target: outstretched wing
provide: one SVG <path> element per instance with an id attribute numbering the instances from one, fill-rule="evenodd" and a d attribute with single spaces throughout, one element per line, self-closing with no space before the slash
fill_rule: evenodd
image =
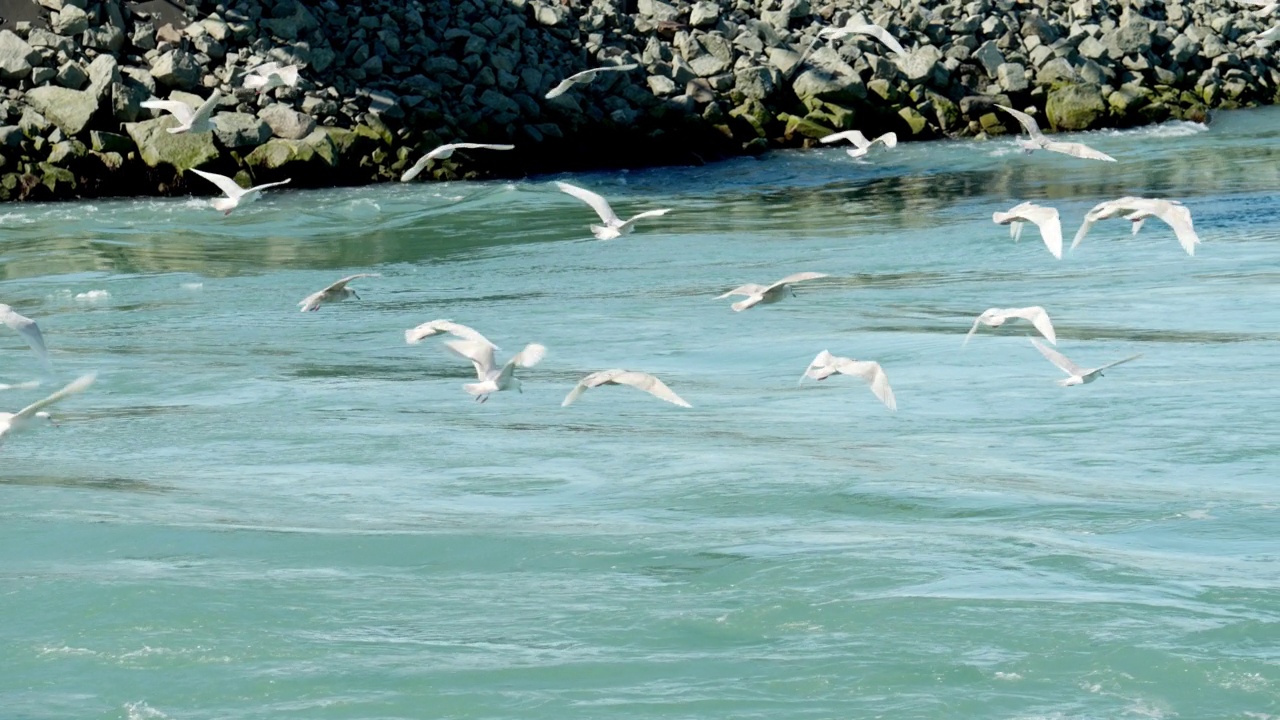
<path id="1" fill-rule="evenodd" d="M 1070 360 L 1060 353 L 1044 345 L 1037 340 L 1033 338 L 1030 341 L 1042 355 L 1061 370 L 1072 376 L 1082 376 L 1086 371 L 1075 364 Z"/>
<path id="2" fill-rule="evenodd" d="M 584 73 L 579 73 L 563 80 L 545 94 L 545 99 L 553 99 L 565 93 L 576 84 L 578 76 Z M 587 72 L 594 76 L 594 72 L 590 71 L 585 71 Z"/>
<path id="3" fill-rule="evenodd" d="M 749 296 L 761 294 L 766 291 L 767 287 L 757 284 L 746 284 L 715 297 L 717 300 L 732 296 L 742 295 L 743 296 Z"/>
<path id="4" fill-rule="evenodd" d="M 824 273 L 808 272 L 801 272 L 786 277 L 774 283 L 764 290 L 767 291 L 781 286 L 819 278 L 828 277 L 829 275 Z"/>
<path id="5" fill-rule="evenodd" d="M 51 367 L 48 352 L 44 342 L 41 330 L 36 322 L 14 311 L 9 305 L 0 304 L 0 322 L 19 334 L 24 340 L 41 359 L 47 369 Z"/>
<path id="6" fill-rule="evenodd" d="M 687 408 L 692 406 L 680 397 L 660 380 L 651 374 L 635 371 L 626 371 L 612 378 L 610 382 L 630 386 L 648 393 L 658 398 L 676 405 Z"/>
<path id="7" fill-rule="evenodd" d="M 463 358 L 468 360 L 472 363 L 479 380 L 483 381 L 494 366 L 494 350 L 491 345 L 475 341 L 465 340 L 452 340 L 444 343 L 447 350 Z"/>
<path id="8" fill-rule="evenodd" d="M 645 218 L 662 216 L 670 212 L 672 210 L 668 208 L 666 209 L 659 209 L 642 212 L 630 218 L 621 225 L 625 228 L 632 225 L 638 221 Z"/>
<path id="9" fill-rule="evenodd" d="M 430 152 L 421 158 L 411 167 L 403 173 L 400 179 L 401 182 L 409 182 L 419 175 L 426 167 L 434 157 Z"/>
<path id="10" fill-rule="evenodd" d="M 583 188 L 563 182 L 558 181 L 554 183 L 558 189 L 588 204 L 606 224 L 619 224 L 620 220 L 604 197 Z"/>
<path id="11" fill-rule="evenodd" d="M 588 389 L 610 382 L 616 377 L 628 371 L 621 369 L 611 369 L 592 373 L 582 378 L 566 396 L 562 403 L 562 407 L 566 407 L 574 402 Z"/>
<path id="12" fill-rule="evenodd" d="M 858 376 L 867 381 L 874 395 L 892 411 L 897 409 L 896 400 L 888 381 L 887 376 L 880 365 L 873 361 L 859 361 L 847 359 L 839 359 L 837 363 L 837 370 L 843 374 Z"/>
<path id="13" fill-rule="evenodd" d="M 898 143 L 898 139 L 895 132 L 887 132 L 871 141 L 874 142 L 882 142 L 886 148 L 894 148 Z"/>
<path id="14" fill-rule="evenodd" d="M 186 103 L 179 101 L 162 100 L 156 99 L 140 102 L 140 106 L 145 108 L 162 110 L 170 113 L 176 117 L 182 125 L 190 125 L 196 111 Z"/>
<path id="15" fill-rule="evenodd" d="M 26 407 L 15 414 L 15 419 L 28 419 L 40 410 L 69 396 L 83 391 L 92 385 L 96 378 L 96 373 L 90 373 L 79 378 L 53 394 Z"/>
<path id="16" fill-rule="evenodd" d="M 1068 155 L 1079 158 L 1116 162 L 1114 158 L 1082 143 L 1066 142 L 1046 140 L 1042 145 L 1043 149 Z"/>
<path id="17" fill-rule="evenodd" d="M 976 318 L 970 330 L 967 334 L 961 346 L 966 346 L 978 329 L 987 314 L 985 312 Z"/>
<path id="18" fill-rule="evenodd" d="M 502 150 L 512 150 L 515 146 L 511 144 L 489 144 L 464 142 L 454 144 L 455 149 L 479 149 Z"/>
<path id="19" fill-rule="evenodd" d="M 1031 116 L 1025 113 L 1003 105 L 996 104 L 996 106 L 1013 116 L 1022 126 L 1029 136 L 1033 138 L 1042 137 L 1042 133 L 1035 119 Z"/>
<path id="20" fill-rule="evenodd" d="M 1008 309 L 1003 311 L 1007 316 L 1018 317 L 1030 321 L 1039 332 L 1051 343 L 1056 344 L 1056 334 L 1047 311 L 1042 307 L 1036 306 Z"/>
<path id="21" fill-rule="evenodd" d="M 1060 259 L 1062 252 L 1062 233 L 1059 210 L 1053 208 L 1040 206 L 1030 203 L 1024 203 L 1009 211 L 1012 213 L 1016 212 L 1018 216 L 1037 225 L 1046 246 L 1054 257 Z"/>
<path id="22" fill-rule="evenodd" d="M 799 381 L 798 385 L 802 384 L 804 379 L 808 377 L 818 380 L 824 379 L 826 377 L 835 372 L 834 365 L 835 358 L 828 350 L 823 349 L 806 368 Z"/>
<path id="23" fill-rule="evenodd" d="M 330 293 L 342 289 L 350 282 L 359 278 L 374 277 L 381 277 L 381 275 L 376 273 L 362 273 L 352 275 L 339 280 L 335 282 L 320 292 L 325 293 Z"/>
<path id="24" fill-rule="evenodd" d="M 496 348 L 498 347 L 473 328 L 444 319 L 439 319 L 424 323 L 405 331 L 406 342 L 410 344 L 417 344 L 427 337 L 442 333 L 448 333 L 462 339 L 486 344 Z"/>
<path id="25" fill-rule="evenodd" d="M 1201 243 L 1194 229 L 1190 210 L 1183 205 L 1170 203 L 1160 209 L 1156 216 L 1171 227 L 1184 250 L 1190 255 L 1194 255 L 1195 245 Z"/>
<path id="26" fill-rule="evenodd" d="M 194 112 L 192 118 L 193 124 L 201 124 L 209 121 L 221 98 L 221 92 L 215 89 L 208 99 L 203 102 Z"/>
<path id="27" fill-rule="evenodd" d="M 228 197 L 233 199 L 238 198 L 248 193 L 249 191 L 239 186 L 232 178 L 219 174 L 203 171 L 196 169 L 191 169 L 192 172 L 214 184 Z"/>
<path id="28" fill-rule="evenodd" d="M 292 87 L 298 84 L 299 76 L 299 66 L 295 65 L 290 65 L 277 68 L 277 74 L 286 85 Z"/>
<path id="29" fill-rule="evenodd" d="M 860 130 L 850 130 L 824 136 L 820 138 L 820 142 L 825 143 L 830 143 L 842 141 L 847 141 L 860 148 L 864 148 L 869 147 L 870 142 Z"/>
<path id="30" fill-rule="evenodd" d="M 1141 353 L 1103 365 L 1095 369 L 1098 371 L 1104 370 L 1118 365 L 1123 364 L 1142 357 Z"/>
<path id="31" fill-rule="evenodd" d="M 546 351 L 545 346 L 535 343 L 531 343 L 520 352 L 511 357 L 503 367 L 497 381 L 500 387 L 505 380 L 511 376 L 516 367 L 531 367 L 536 365 L 545 357 Z"/>
<path id="32" fill-rule="evenodd" d="M 268 183 L 260 185 L 254 186 L 245 191 L 247 194 L 251 193 L 255 194 L 269 188 L 287 184 L 291 182 L 291 178 L 286 178 L 285 180 Z"/>

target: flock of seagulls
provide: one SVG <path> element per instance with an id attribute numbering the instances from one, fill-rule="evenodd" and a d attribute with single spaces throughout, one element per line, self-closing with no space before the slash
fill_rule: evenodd
<path id="1" fill-rule="evenodd" d="M 546 355 L 546 346 L 531 342 L 499 366 L 495 354 L 500 348 L 472 327 L 439 318 L 405 331 L 405 342 L 414 345 L 436 335 L 453 336 L 443 344 L 449 352 L 472 363 L 477 380 L 462 387 L 482 404 L 494 393 L 511 390 L 522 392 L 516 369 L 535 367 Z M 1189 209 L 1175 200 L 1126 197 L 1100 203 L 1087 212 L 1070 248 L 1075 249 L 1097 221 L 1118 217 L 1129 220 L 1136 235 L 1148 218 L 1157 218 L 1171 227 L 1184 250 L 1191 256 L 1199 243 Z M 854 375 L 866 381 L 875 397 L 891 411 L 898 407 L 885 370 L 876 362 L 836 356 L 823 349 L 807 367 L 801 377 L 821 381 L 835 374 Z M 566 396 L 561 406 L 572 405 L 586 390 L 607 385 L 622 385 L 641 390 L 663 401 L 685 408 L 692 407 L 658 378 L 645 372 L 614 368 L 594 372 L 582 378 Z M 639 220 L 664 216 L 671 208 L 648 210 L 623 221 L 601 194 L 564 182 L 554 182 L 556 188 L 590 206 L 602 223 L 588 225 L 595 239 L 608 240 L 631 234 Z M 993 212 L 994 223 L 1010 226 L 1010 235 L 1018 241 L 1025 223 L 1035 223 L 1049 252 L 1060 260 L 1064 241 L 1058 210 L 1023 201 L 1006 212 Z M 730 306 L 736 313 L 796 296 L 793 285 L 829 276 L 819 272 L 798 272 L 767 285 L 746 283 L 715 298 L 746 297 Z M 1017 119 L 1029 137 L 1015 140 L 1026 153 L 1044 150 L 1083 159 L 1116 162 L 1113 158 L 1082 143 L 1049 140 L 1029 114 L 1001 105 L 1000 109 Z M 1012 320 L 1026 320 L 1048 343 L 1057 345 L 1056 334 L 1048 312 L 1039 305 L 1019 308 L 989 308 L 975 319 L 962 344 L 966 346 L 981 326 L 998 327 Z M 52 420 L 45 408 L 92 386 L 96 376 L 90 373 L 15 413 L 0 413 L 0 439 L 34 420 Z M 142 106 L 172 113 L 179 121 L 170 133 L 210 132 L 213 128 L 210 118 L 221 96 L 217 90 L 196 109 L 181 101 L 147 100 Z M 289 179 L 243 189 L 230 177 L 193 169 L 224 194 L 210 201 L 214 208 L 226 214 L 257 199 L 266 189 L 286 184 Z M 1108 369 L 1139 358 L 1135 355 L 1094 368 L 1083 368 L 1033 337 L 1034 348 L 1069 377 L 1057 382 L 1064 387 L 1092 383 Z M 51 374 L 49 352 L 37 323 L 0 303 L 0 322 L 20 335 Z M 243 86 L 261 92 L 298 83 L 298 67 L 267 63 L 248 71 Z M 324 304 L 360 297 L 350 284 L 359 279 L 379 277 L 378 273 L 358 273 L 341 279 L 299 301 L 301 312 L 316 312 Z M 461 142 L 436 147 L 403 173 L 401 181 L 411 181 L 435 161 L 447 159 L 457 150 L 512 150 L 512 145 Z M 883 28 L 854 17 L 844 27 L 822 30 L 820 38 L 839 39 L 854 35 L 871 35 L 898 54 L 905 54 L 899 43 Z M 849 156 L 862 159 L 877 142 L 890 150 L 898 144 L 896 134 L 888 133 L 870 140 L 857 129 L 821 137 L 822 143 L 850 142 Z M 590 69 L 567 78 L 545 95 L 549 100 L 595 79 L 600 73 L 632 71 L 636 64 Z M 37 387 L 39 382 L 0 386 L 0 390 Z"/>

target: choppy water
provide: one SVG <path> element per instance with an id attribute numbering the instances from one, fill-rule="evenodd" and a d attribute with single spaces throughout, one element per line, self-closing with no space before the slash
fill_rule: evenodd
<path id="1" fill-rule="evenodd" d="M 7 207 L 0 221 L 0 300 L 41 321 L 61 380 L 98 369 L 99 384 L 57 408 L 63 425 L 12 436 L 0 452 L 0 710 L 4 718 L 1274 718 L 1280 715 L 1280 196 L 1280 110 L 1223 113 L 1210 129 L 1184 123 L 1083 138 L 1122 161 L 1113 165 L 1014 151 L 1011 141 L 907 144 L 856 163 L 836 149 L 779 153 L 699 168 L 576 176 L 627 214 L 666 205 L 677 209 L 620 241 L 589 241 L 590 210 L 546 182 L 423 185 L 275 194 L 225 219 L 198 200 L 134 200 Z M 1185 200 L 1204 242 L 1193 259 L 1156 220 L 1133 238 L 1123 220 L 1101 222 L 1076 251 L 1055 262 L 1031 227 L 1017 245 L 989 216 L 1027 199 L 1059 207 L 1068 241 L 1087 207 L 1129 193 Z M 471 370 L 432 340 L 408 347 L 403 330 L 440 316 L 471 324 L 511 352 L 534 340 L 550 348 L 543 365 L 524 371 L 525 389 L 476 404 L 461 389 Z M 985 328 L 962 352 L 963 333 L 982 309 L 1033 304 L 1050 310 L 1063 352 L 1084 366 L 1144 353 L 1090 386 L 1058 388 L 1060 373 L 1028 344 L 1026 327 Z M 805 365 L 821 349 L 883 363 L 901 408 L 890 414 L 855 377 L 796 386 Z M 579 376 L 608 366 L 653 371 L 696 407 L 685 411 L 624 388 L 593 389 L 570 409 L 558 404 Z M 802 269 L 832 273 L 784 302 L 738 314 L 712 297 L 743 282 L 768 282 Z M 299 314 L 297 300 L 354 271 L 384 274 L 357 284 L 363 298 Z M 15 334 L 0 331 L 0 383 L 30 380 L 40 369 Z M 10 411 L 52 389 L 0 392 Z"/>

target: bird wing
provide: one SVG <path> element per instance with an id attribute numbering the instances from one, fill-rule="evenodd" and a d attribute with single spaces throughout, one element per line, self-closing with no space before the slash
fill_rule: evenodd
<path id="1" fill-rule="evenodd" d="M 562 407 L 566 407 L 574 402 L 588 389 L 610 382 L 616 377 L 628 371 L 621 369 L 610 369 L 591 373 L 581 379 L 567 395 L 562 403 Z"/>
<path id="2" fill-rule="evenodd" d="M 246 194 L 250 191 L 240 187 L 232 178 L 218 174 L 194 169 L 190 170 L 196 174 L 212 183 L 216 186 L 229 198 L 236 199 Z"/>
<path id="3" fill-rule="evenodd" d="M 1041 146 L 1045 150 L 1056 152 L 1080 158 L 1116 162 L 1114 158 L 1082 143 L 1066 142 L 1046 140 Z"/>
<path id="4" fill-rule="evenodd" d="M 265 79 L 271 73 L 280 71 L 281 67 L 277 61 L 269 61 L 258 65 L 248 70 L 246 74 L 256 75 Z"/>
<path id="5" fill-rule="evenodd" d="M 162 110 L 170 113 L 176 117 L 182 125 L 186 125 L 190 124 L 195 114 L 195 110 L 185 103 L 180 101 L 175 101 L 152 99 L 140 103 L 140 107 Z"/>
<path id="6" fill-rule="evenodd" d="M 761 294 L 766 291 L 767 287 L 757 284 L 748 283 L 741 286 L 716 297 L 717 300 L 732 296 L 742 295 L 743 296 L 749 296 Z"/>
<path id="7" fill-rule="evenodd" d="M 322 301 L 322 297 L 324 294 L 324 290 L 310 294 L 298 303 L 302 311 L 306 312 L 319 307 Z"/>
<path id="8" fill-rule="evenodd" d="M 967 345 L 971 338 L 976 332 L 986 316 L 985 312 L 976 318 L 962 345 L 963 346 Z"/>
<path id="9" fill-rule="evenodd" d="M 6 304 L 0 304 L 0 321 L 8 327 L 18 333 L 41 359 L 46 367 L 50 367 L 48 353 L 41 331 L 36 322 L 18 313 Z"/>
<path id="10" fill-rule="evenodd" d="M 15 414 L 14 419 L 25 419 L 29 418 L 42 409 L 69 396 L 83 391 L 93 384 L 96 378 L 96 373 L 90 373 L 79 378 L 53 394 L 26 407 Z"/>
<path id="11" fill-rule="evenodd" d="M 1056 258 L 1061 258 L 1062 250 L 1062 233 L 1059 210 L 1053 208 L 1040 206 L 1030 203 L 1024 203 L 1013 209 L 1020 217 L 1037 225 L 1040 231 L 1045 245 Z"/>
<path id="12" fill-rule="evenodd" d="M 1142 357 L 1141 353 L 1116 361 L 1106 364 L 1095 369 L 1095 371 L 1101 371 Z"/>
<path id="13" fill-rule="evenodd" d="M 576 79 L 580 74 L 572 76 L 563 80 L 545 94 L 545 99 L 553 99 L 563 94 L 573 87 L 576 83 Z"/>
<path id="14" fill-rule="evenodd" d="M 1189 209 L 1179 204 L 1169 203 L 1158 209 L 1154 215 L 1171 227 L 1184 250 L 1190 255 L 1194 255 L 1194 248 L 1200 241 L 1194 229 Z"/>
<path id="15" fill-rule="evenodd" d="M 243 78 L 242 85 L 243 87 L 249 89 L 257 89 L 265 87 L 268 83 L 268 79 L 259 75 L 253 74 L 248 74 Z"/>
<path id="16" fill-rule="evenodd" d="M 452 340 L 444 343 L 447 350 L 469 361 L 473 364 L 479 380 L 483 381 L 494 366 L 494 348 L 490 345 L 472 340 Z"/>
<path id="17" fill-rule="evenodd" d="M 557 181 L 555 184 L 559 190 L 577 198 L 592 207 L 603 222 L 607 224 L 618 224 L 620 220 L 604 197 L 580 187 Z"/>
<path id="18" fill-rule="evenodd" d="M 518 353 L 512 356 L 503 367 L 496 382 L 501 386 L 505 380 L 512 375 L 516 367 L 531 367 L 536 365 L 545 357 L 546 351 L 545 346 L 535 343 L 531 343 Z"/>
<path id="19" fill-rule="evenodd" d="M 880 135 L 871 142 L 881 142 L 887 148 L 892 148 L 896 147 L 898 140 L 897 136 L 895 132 L 890 132 Z"/>
<path id="20" fill-rule="evenodd" d="M 1040 352 L 1043 356 L 1056 366 L 1069 375 L 1074 376 L 1080 376 L 1088 372 L 1073 363 L 1073 362 L 1060 353 L 1044 345 L 1032 337 L 1030 341 Z"/>
<path id="21" fill-rule="evenodd" d="M 458 149 L 479 149 L 502 150 L 512 150 L 515 146 L 511 144 L 495 144 L 473 143 L 457 143 L 453 146 Z"/>
<path id="22" fill-rule="evenodd" d="M 1042 137 L 1043 134 L 1034 118 L 1028 114 L 1000 104 L 996 104 L 996 106 L 1008 113 L 1018 120 L 1021 125 L 1032 138 Z"/>
<path id="23" fill-rule="evenodd" d="M 199 124 L 208 121 L 216 108 L 218 103 L 221 98 L 221 92 L 215 89 L 208 99 L 203 102 L 195 111 L 192 117 L 193 124 Z"/>
<path id="24" fill-rule="evenodd" d="M 870 36 L 878 40 L 885 45 L 892 51 L 905 57 L 908 53 L 896 39 L 886 29 L 875 23 L 861 25 L 846 25 L 845 30 L 851 32 Z"/>
<path id="25" fill-rule="evenodd" d="M 432 154 L 428 153 L 417 161 L 413 166 L 404 172 L 400 178 L 401 182 L 409 182 L 422 172 L 434 157 Z"/>
<path id="26" fill-rule="evenodd" d="M 799 381 L 798 385 L 803 383 L 803 379 L 810 377 L 814 379 L 822 379 L 835 372 L 833 364 L 836 359 L 828 350 L 825 349 L 817 354 L 814 359 L 806 368 Z M 810 373 L 817 368 L 819 372 Z"/>
<path id="27" fill-rule="evenodd" d="M 1056 334 L 1047 311 L 1042 307 L 1036 306 L 1008 309 L 1003 311 L 1005 315 L 1024 319 L 1030 321 L 1043 336 L 1051 343 L 1056 344 Z"/>
<path id="28" fill-rule="evenodd" d="M 295 86 L 298 82 L 300 69 L 298 65 L 290 65 L 277 68 L 277 74 L 284 83 L 290 87 Z"/>
<path id="29" fill-rule="evenodd" d="M 843 374 L 859 376 L 868 382 L 874 395 L 891 410 L 897 411 L 896 400 L 888 381 L 887 376 L 880 365 L 873 361 L 858 361 L 845 358 L 837 360 L 837 370 Z"/>
<path id="30" fill-rule="evenodd" d="M 646 211 L 638 214 L 625 221 L 622 225 L 624 227 L 632 225 L 639 220 L 650 217 L 655 217 L 662 216 L 672 211 L 669 209 L 661 209 Z"/>
<path id="31" fill-rule="evenodd" d="M 803 272 L 790 275 L 780 280 L 765 288 L 765 292 L 786 285 L 808 280 L 828 277 L 829 275 L 824 273 L 808 272 Z"/>
<path id="32" fill-rule="evenodd" d="M 610 378 L 609 382 L 630 386 L 646 392 L 658 398 L 682 407 L 690 407 L 692 406 L 681 398 L 660 380 L 651 374 L 635 371 L 625 371 Z"/>
<path id="33" fill-rule="evenodd" d="M 254 186 L 245 191 L 246 194 L 255 193 L 259 193 L 264 190 L 273 187 L 287 184 L 291 182 L 291 178 L 286 178 L 285 180 Z"/>
<path id="34" fill-rule="evenodd" d="M 496 348 L 498 347 L 473 328 L 444 319 L 439 319 L 424 323 L 412 329 L 405 331 L 406 342 L 410 344 L 420 343 L 424 338 L 441 333 L 448 333 L 456 337 L 466 340 L 483 343 Z"/>
<path id="35" fill-rule="evenodd" d="M 860 130 L 850 130 L 824 136 L 820 138 L 820 142 L 825 143 L 830 143 L 842 141 L 847 141 L 861 148 L 869 146 L 870 142 Z"/>
<path id="36" fill-rule="evenodd" d="M 370 277 L 382 277 L 378 273 L 362 273 L 352 275 L 339 280 L 324 288 L 320 293 L 329 293 L 343 288 L 350 282 L 356 279 Z"/>

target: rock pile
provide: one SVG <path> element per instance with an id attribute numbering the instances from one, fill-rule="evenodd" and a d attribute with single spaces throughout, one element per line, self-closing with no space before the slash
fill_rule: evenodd
<path id="1" fill-rule="evenodd" d="M 452 140 L 517 144 L 514 152 L 448 160 L 432 170 L 436 178 L 471 176 L 478 170 L 503 175 L 592 167 L 688 162 L 799 144 L 838 130 L 896 131 L 901 138 L 978 135 L 1017 131 L 1011 120 L 991 110 L 994 103 L 1034 109 L 1046 129 L 1075 130 L 1156 122 L 1172 117 L 1203 119 L 1209 109 L 1275 102 L 1280 96 L 1280 61 L 1253 40 L 1280 19 L 1206 0 L 856 0 L 592 0 L 237 0 L 190 2 L 182 19 L 168 22 L 123 0 L 39 0 L 43 19 L 0 30 L 0 183 L 0 200 L 210 191 L 184 171 L 197 167 L 258 183 L 292 176 L 296 185 L 355 184 L 393 179 L 427 149 Z M 151 96 L 198 104 L 217 87 L 223 95 L 212 133 L 169 135 L 174 119 L 140 107 Z M 259 93 L 242 87 L 246 70 L 271 60 L 303 67 L 300 85 Z M 900 56 L 866 35 L 827 40 L 817 33 L 853 18 L 881 24 L 908 50 Z M 551 101 L 543 97 L 562 78 L 592 66 L 639 63 L 633 72 L 608 73 Z"/>

